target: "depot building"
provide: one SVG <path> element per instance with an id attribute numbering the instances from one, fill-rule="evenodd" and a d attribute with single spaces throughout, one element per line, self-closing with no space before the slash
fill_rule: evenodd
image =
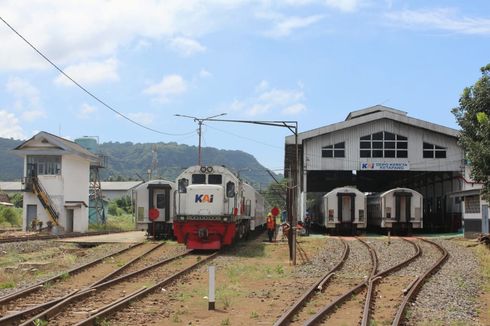
<path id="1" fill-rule="evenodd" d="M 453 195 L 464 189 L 464 151 L 458 144 L 458 130 L 422 120 L 409 117 L 406 112 L 384 106 L 379 105 L 349 113 L 344 121 L 297 134 L 297 142 L 294 135 L 286 137 L 285 176 L 291 176 L 291 171 L 296 171 L 295 156 L 297 143 L 299 156 L 300 202 L 299 216 L 303 219 L 307 208 L 312 215 L 321 215 L 318 198 L 337 187 L 352 186 L 365 193 L 383 192 L 396 187 L 411 188 L 423 195 L 423 209 L 424 231 L 445 232 L 454 232 L 462 228 L 464 208 L 460 196 Z"/>

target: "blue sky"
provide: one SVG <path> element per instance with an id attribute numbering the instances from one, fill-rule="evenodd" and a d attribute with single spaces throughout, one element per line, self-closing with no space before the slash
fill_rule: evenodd
<path id="1" fill-rule="evenodd" d="M 6 26 L 0 22 L 0 137 L 23 139 L 43 130 L 72 139 L 85 135 L 98 136 L 100 141 L 169 142 L 197 145 L 196 122 L 173 115 L 180 114 L 202 117 L 225 113 L 227 119 L 262 120 L 298 120 L 300 132 L 345 120 L 348 112 L 379 104 L 406 111 L 410 116 L 457 129 L 451 109 L 457 105 L 463 88 L 473 84 L 480 76 L 479 68 L 490 62 L 490 1 L 376 1 L 372 0 L 198 1 L 189 0 L 143 1 L 6 1 L 0 2 L 0 15 L 68 74 L 108 104 L 139 123 L 171 135 L 155 133 L 136 126 L 119 117 L 76 87 L 37 55 Z M 266 167 L 280 172 L 284 159 L 284 137 L 290 134 L 288 129 L 214 122 L 207 122 L 203 128 L 203 146 L 241 150 L 251 153 Z"/>

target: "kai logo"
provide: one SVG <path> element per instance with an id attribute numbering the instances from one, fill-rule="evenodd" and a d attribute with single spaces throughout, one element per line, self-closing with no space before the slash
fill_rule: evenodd
<path id="1" fill-rule="evenodd" d="M 195 203 L 203 203 L 207 202 L 208 203 L 212 203 L 214 195 L 200 194 L 196 194 L 195 197 Z"/>

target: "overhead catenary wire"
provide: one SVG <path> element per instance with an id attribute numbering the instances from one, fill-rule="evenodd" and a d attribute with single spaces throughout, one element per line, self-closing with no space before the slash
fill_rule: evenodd
<path id="1" fill-rule="evenodd" d="M 164 135 L 171 136 L 185 136 L 190 134 L 195 131 L 184 133 L 172 133 L 166 132 L 149 127 L 142 124 L 132 119 L 114 108 L 99 98 L 86 88 L 71 77 L 66 73 L 55 63 L 39 50 L 28 40 L 22 35 L 2 17 L 0 15 L 0 20 L 8 27 L 19 37 L 26 43 L 37 53 L 63 75 L 67 78 L 84 92 L 101 104 L 121 117 L 134 124 L 140 127 L 153 132 Z"/>

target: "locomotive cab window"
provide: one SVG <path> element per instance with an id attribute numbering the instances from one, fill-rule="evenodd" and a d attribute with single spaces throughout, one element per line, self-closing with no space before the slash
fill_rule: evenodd
<path id="1" fill-rule="evenodd" d="M 183 178 L 178 181 L 178 189 L 179 193 L 186 193 L 187 191 L 187 187 L 189 183 L 188 179 L 184 178 Z"/>
<path id="2" fill-rule="evenodd" d="M 216 174 L 211 174 L 209 175 L 208 176 L 208 184 L 221 185 L 222 183 L 222 175 Z"/>
<path id="3" fill-rule="evenodd" d="M 206 184 L 206 175 L 204 174 L 193 174 L 192 177 L 192 184 Z"/>
<path id="4" fill-rule="evenodd" d="M 235 197 L 235 184 L 233 182 L 229 181 L 226 185 L 226 196 L 230 198 Z"/>

